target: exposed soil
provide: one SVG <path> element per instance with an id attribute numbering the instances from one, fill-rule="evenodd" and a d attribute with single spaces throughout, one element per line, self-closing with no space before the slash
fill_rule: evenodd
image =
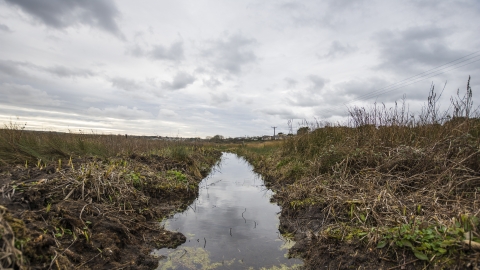
<path id="1" fill-rule="evenodd" d="M 155 269 L 159 260 L 149 255 L 153 248 L 173 248 L 184 242 L 186 238 L 182 234 L 168 231 L 159 226 L 159 221 L 178 210 L 187 207 L 198 194 L 198 184 L 214 164 L 215 158 L 208 164 L 193 164 L 189 161 L 181 162 L 158 156 L 133 156 L 103 160 L 93 158 L 72 160 L 54 165 L 44 166 L 38 164 L 34 167 L 17 165 L 0 167 L 0 226 L 4 255 L 1 262 L 1 267 L 12 267 L 16 269 Z M 213 157 L 220 158 L 220 152 L 212 153 Z"/>

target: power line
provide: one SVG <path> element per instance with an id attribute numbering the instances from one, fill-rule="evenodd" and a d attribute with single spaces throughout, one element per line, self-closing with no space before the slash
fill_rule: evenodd
<path id="1" fill-rule="evenodd" d="M 431 76 L 424 78 L 419 79 L 415 81 L 407 82 L 404 84 L 394 88 L 388 90 L 378 94 L 377 96 L 379 96 L 394 91 L 403 87 L 408 86 L 427 79 L 432 78 L 438 75 L 445 73 L 449 71 L 454 70 L 467 65 L 480 61 L 480 59 L 478 59 L 478 60 L 470 62 L 460 66 L 455 67 L 451 69 L 436 73 Z M 348 102 L 330 109 L 329 110 L 329 111 L 333 111 L 335 109 L 346 106 L 355 102 L 365 100 L 371 97 L 366 97 L 368 98 L 359 99 Z"/>
<path id="2" fill-rule="evenodd" d="M 475 59 L 475 58 L 480 57 L 480 55 L 469 57 L 480 52 L 479 50 L 475 52 L 467 55 L 449 62 L 441 65 L 434 68 L 410 77 L 400 81 L 374 91 L 363 95 L 341 105 L 335 106 L 335 107 L 323 110 L 325 112 L 333 112 L 333 110 L 343 107 L 355 102 L 368 99 L 374 96 L 379 96 L 393 91 L 398 89 L 421 81 L 427 79 L 431 78 L 449 71 L 454 70 L 467 65 L 480 61 L 480 59 Z M 464 58 L 468 58 L 466 59 L 457 63 L 454 63 Z M 458 65 L 465 62 L 468 62 L 462 65 Z M 469 61 L 474 59 L 476 60 L 473 61 Z"/>
<path id="3" fill-rule="evenodd" d="M 436 73 L 429 77 L 420 79 L 403 85 L 397 87 L 389 90 L 382 93 L 380 94 L 382 95 L 386 93 L 388 93 L 403 87 L 406 86 L 419 82 L 423 80 L 431 78 L 441 74 L 445 73 L 449 71 L 454 70 L 459 68 L 473 63 L 478 62 L 480 61 L 480 59 L 477 59 L 477 60 L 467 63 L 463 65 L 457 66 L 451 69 Z"/>
<path id="4" fill-rule="evenodd" d="M 421 79 L 419 78 L 425 77 L 433 73 L 453 67 L 464 62 L 480 57 L 480 55 L 477 55 L 464 60 L 459 62 L 452 65 L 448 65 L 476 53 L 480 52 L 480 50 L 476 52 L 468 55 L 450 62 L 434 68 L 418 74 L 395 83 L 389 85 L 379 89 L 367 94 L 357 97 L 357 99 L 361 99 L 363 98 L 367 99 L 376 94 L 377 92 L 380 93 L 389 88 L 398 86 L 397 84 L 403 85 L 401 84 L 407 83 L 413 79 L 414 80 Z M 469 64 L 477 61 L 473 61 L 467 64 Z M 443 66 L 446 66 L 440 69 L 439 68 Z M 440 74 L 442 73 L 437 73 Z"/>

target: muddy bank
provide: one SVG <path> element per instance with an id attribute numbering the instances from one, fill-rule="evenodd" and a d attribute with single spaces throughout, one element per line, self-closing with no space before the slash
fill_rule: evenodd
<path id="1" fill-rule="evenodd" d="M 337 238 L 321 236 L 317 234 L 321 230 L 325 220 L 325 216 L 316 208 L 310 207 L 308 208 L 295 210 L 284 208 L 281 213 L 280 220 L 280 229 L 284 232 L 294 233 L 296 243 L 289 251 L 290 256 L 297 256 L 303 258 L 305 265 L 305 269 L 317 269 L 321 268 L 328 269 L 394 269 L 399 265 L 396 258 L 390 258 L 391 255 L 382 250 L 367 246 L 364 242 L 353 239 L 346 240 L 341 238 L 347 237 L 341 235 Z M 410 254 L 401 254 L 404 264 L 401 269 L 423 269 L 423 263 Z"/>
<path id="2" fill-rule="evenodd" d="M 17 269 L 154 269 L 158 264 L 158 259 L 148 256 L 153 248 L 174 247 L 184 242 L 185 238 L 182 234 L 166 231 L 159 226 L 158 222 L 173 212 L 184 208 L 194 200 L 198 193 L 198 184 L 220 157 L 221 153 L 216 151 L 204 149 L 200 152 L 179 160 L 155 155 L 136 155 L 103 159 L 93 158 L 84 158 L 65 160 L 50 164 L 18 165 L 4 166 L 0 167 L 0 227 L 3 247 L 1 263 L 4 268 L 13 267 Z"/>
<path id="3" fill-rule="evenodd" d="M 280 220 L 279 230 L 283 233 L 293 234 L 296 243 L 289 251 L 289 256 L 298 257 L 303 259 L 305 269 L 388 269 L 398 266 L 397 261 L 390 257 L 381 250 L 366 246 L 364 243 L 352 239 L 345 241 L 341 238 L 324 237 L 317 234 L 322 228 L 331 222 L 323 212 L 321 206 L 312 206 L 292 208 L 288 206 L 290 201 L 285 193 L 285 187 L 279 179 L 274 169 L 261 162 L 260 163 L 250 160 L 256 163 L 255 170 L 259 174 L 263 175 L 268 187 L 276 193 L 273 197 L 274 201 L 283 207 L 279 218 Z M 406 263 L 402 269 L 416 269 L 415 264 L 420 265 L 414 256 L 403 254 Z"/>
<path id="4" fill-rule="evenodd" d="M 312 161 L 307 165 L 301 164 L 287 154 L 281 155 L 280 151 L 258 154 L 247 149 L 238 148 L 232 150 L 247 159 L 254 167 L 256 172 L 262 175 L 268 187 L 275 192 L 273 200 L 281 206 L 280 228 L 283 232 L 293 234 L 297 243 L 290 251 L 291 255 L 304 258 L 305 269 L 477 269 L 480 255 L 473 242 L 478 241 L 478 225 L 476 217 L 459 209 L 473 207 L 478 197 L 473 197 L 460 188 L 448 194 L 444 189 L 455 184 L 438 184 L 434 177 L 411 181 L 417 174 L 412 173 L 413 177 L 393 178 L 394 171 L 388 168 L 390 175 L 386 175 L 383 171 L 387 165 L 397 169 L 399 162 L 408 161 L 411 157 L 401 158 L 391 155 L 391 159 L 396 158 L 401 161 L 381 166 L 363 166 L 358 169 L 361 173 L 350 173 L 344 168 L 357 169 L 343 161 L 332 167 L 335 171 L 331 173 L 322 173 L 321 161 Z M 470 191 L 475 186 L 477 177 L 464 174 L 463 179 L 470 179 Z M 472 247 L 465 244 L 469 233 L 472 234 Z M 347 161 L 354 165 L 361 163 L 350 157 Z M 466 181 L 451 180 L 458 186 Z M 449 224 L 445 222 L 445 216 L 450 216 Z"/>

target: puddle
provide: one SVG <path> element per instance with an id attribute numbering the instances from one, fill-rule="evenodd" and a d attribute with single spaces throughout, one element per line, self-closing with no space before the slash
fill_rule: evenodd
<path id="1" fill-rule="evenodd" d="M 294 269 L 302 265 L 302 261 L 298 259 L 287 259 L 286 254 L 294 242 L 283 237 L 278 230 L 279 221 L 278 216 L 280 209 L 278 205 L 270 203 L 271 191 L 265 188 L 264 183 L 260 176 L 252 171 L 251 165 L 234 154 L 224 153 L 218 170 L 214 172 L 202 181 L 200 185 L 199 197 L 183 213 L 178 213 L 162 224 L 169 230 L 181 232 L 187 237 L 187 242 L 175 249 L 160 249 L 152 252 L 161 258 L 158 269 Z"/>

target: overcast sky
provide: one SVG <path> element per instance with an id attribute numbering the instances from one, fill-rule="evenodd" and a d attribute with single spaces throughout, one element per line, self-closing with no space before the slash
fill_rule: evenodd
<path id="1" fill-rule="evenodd" d="M 446 110 L 450 97 L 459 89 L 464 92 L 470 74 L 475 104 L 480 105 L 480 60 L 480 25 L 480 0 L 450 1 L 423 0 L 413 1 L 351 1 L 345 0 L 311 1 L 201 1 L 59 0 L 0 0 L 0 122 L 25 124 L 31 129 L 84 132 L 192 137 L 203 137 L 217 134 L 234 137 L 273 134 L 272 126 L 277 126 L 277 132 L 288 132 L 287 121 L 318 120 L 342 121 L 347 113 L 347 106 L 367 106 L 374 102 L 390 104 L 405 94 L 411 110 L 419 109 L 425 102 L 432 81 L 439 90 L 448 81 L 441 102 Z M 444 74 L 425 76 L 420 82 L 408 78 L 465 56 L 467 57 L 437 69 Z M 405 79 L 409 85 L 384 93 L 375 91 Z"/>

